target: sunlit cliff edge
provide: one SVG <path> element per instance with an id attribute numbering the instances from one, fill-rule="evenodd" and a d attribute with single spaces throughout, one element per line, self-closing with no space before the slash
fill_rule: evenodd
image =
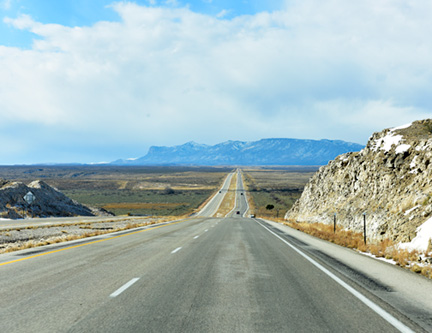
<path id="1" fill-rule="evenodd" d="M 306 186 L 301 197 L 284 217 L 290 221 L 333 223 L 335 213 L 338 225 L 351 230 L 363 232 L 364 213 L 366 217 L 367 233 L 369 239 L 381 239 L 388 238 L 400 242 L 416 242 L 419 249 L 429 246 L 432 231 L 429 227 L 432 223 L 432 118 L 414 122 L 410 124 L 377 132 L 371 136 L 365 148 L 359 152 L 343 154 L 321 167 Z"/>

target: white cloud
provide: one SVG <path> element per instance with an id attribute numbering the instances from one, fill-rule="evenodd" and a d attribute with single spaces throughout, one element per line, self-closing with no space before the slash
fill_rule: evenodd
<path id="1" fill-rule="evenodd" d="M 220 11 L 216 16 L 218 18 L 222 18 L 228 15 L 231 12 L 228 10 L 224 9 Z"/>
<path id="2" fill-rule="evenodd" d="M 16 28 L 29 30 L 38 35 L 31 51 L 0 46 L 0 115 L 3 128 L 22 123 L 55 127 L 82 133 L 83 138 L 104 137 L 106 142 L 132 140 L 154 144 L 177 144 L 191 140 L 212 144 L 227 139 L 255 139 L 272 136 L 287 137 L 334 138 L 364 142 L 373 130 L 394 126 L 428 115 L 431 106 L 430 93 L 432 86 L 432 43 L 427 32 L 432 31 L 432 24 L 427 14 L 431 12 L 432 4 L 428 1 L 371 1 L 351 2 L 335 0 L 321 2 L 307 0 L 289 2 L 284 10 L 237 17 L 230 20 L 194 13 L 186 8 L 149 8 L 130 3 L 115 3 L 112 8 L 118 12 L 122 20 L 118 22 L 100 22 L 90 27 L 69 27 L 35 22 L 29 15 L 4 20 Z"/>
<path id="3" fill-rule="evenodd" d="M 15 28 L 20 29 L 27 29 L 32 30 L 33 26 L 36 25 L 36 21 L 35 23 L 32 18 L 28 15 L 21 15 L 19 18 L 13 19 L 6 17 L 3 20 L 5 23 L 13 25 Z"/>
<path id="4" fill-rule="evenodd" d="M 12 0 L 2 0 L 4 1 L 0 2 L 1 7 L 5 10 L 9 10 L 10 9 L 12 4 Z"/>

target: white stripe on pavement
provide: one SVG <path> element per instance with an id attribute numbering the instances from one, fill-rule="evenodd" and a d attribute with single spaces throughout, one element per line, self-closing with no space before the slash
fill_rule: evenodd
<path id="1" fill-rule="evenodd" d="M 170 253 L 173 254 L 179 251 L 179 249 L 180 251 L 182 247 L 179 247 L 177 248 Z"/>
<path id="2" fill-rule="evenodd" d="M 308 256 L 300 250 L 278 235 L 262 224 L 255 220 L 258 224 L 264 228 L 269 232 L 281 240 L 299 254 L 343 287 L 348 291 L 380 316 L 397 329 L 401 332 L 408 333 L 415 333 L 411 329 L 398 320 L 390 314 L 367 298 L 328 270 L 320 264 Z"/>
<path id="3" fill-rule="evenodd" d="M 109 296 L 113 298 L 116 297 L 122 293 L 124 291 L 131 286 L 140 279 L 138 278 L 134 278 L 120 288 L 118 289 Z"/>

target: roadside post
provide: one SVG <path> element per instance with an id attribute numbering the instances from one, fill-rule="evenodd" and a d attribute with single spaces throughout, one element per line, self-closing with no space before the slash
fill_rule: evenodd
<path id="1" fill-rule="evenodd" d="M 336 218 L 337 214 L 335 212 L 334 214 L 334 233 L 336 233 Z"/>
<path id="2" fill-rule="evenodd" d="M 363 215 L 363 226 L 364 228 L 363 227 L 364 231 L 364 243 L 366 246 L 366 212 L 364 212 Z"/>

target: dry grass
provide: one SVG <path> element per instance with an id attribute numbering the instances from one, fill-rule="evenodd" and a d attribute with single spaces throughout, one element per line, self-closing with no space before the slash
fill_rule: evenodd
<path id="1" fill-rule="evenodd" d="M 316 167 L 306 167 L 302 168 L 296 167 L 276 169 L 264 169 L 260 168 L 248 169 L 243 169 L 244 183 L 249 195 L 250 208 L 250 213 L 260 217 L 273 219 L 283 217 L 287 211 L 291 208 L 294 203 L 300 196 L 304 187 L 315 172 Z M 266 207 L 271 204 L 274 208 L 270 210 Z"/>
<path id="2" fill-rule="evenodd" d="M 188 203 L 146 203 L 143 202 L 139 203 L 111 203 L 103 206 L 103 208 L 107 210 L 120 209 L 150 209 L 154 210 L 170 208 L 171 209 L 184 205 L 191 205 Z"/>
<path id="3" fill-rule="evenodd" d="M 88 223 L 62 224 L 64 228 L 75 226 L 79 226 L 80 229 L 92 229 L 94 230 L 78 234 L 71 234 L 65 235 L 69 232 L 66 230 L 62 230 L 63 236 L 48 237 L 45 239 L 35 239 L 22 242 L 16 242 L 8 244 L 5 248 L 0 249 L 0 253 L 6 253 L 37 247 L 64 242 L 102 235 L 146 226 L 185 218 L 187 216 L 171 216 L 169 217 L 160 218 L 156 220 L 151 220 L 144 222 L 130 222 L 126 225 L 121 227 L 116 227 L 114 224 L 112 228 L 97 230 Z M 40 228 L 58 227 L 60 225 L 53 225 L 51 226 L 41 226 Z M 104 221 L 100 222 L 94 222 L 94 224 L 110 222 L 116 222 L 114 221 Z M 36 226 L 25 229 L 33 229 L 37 228 Z M 18 229 L 10 229 L 13 230 L 20 230 Z"/>
<path id="4" fill-rule="evenodd" d="M 229 212 L 233 210 L 235 206 L 235 197 L 237 185 L 237 173 L 235 173 L 231 180 L 230 184 L 229 189 L 225 195 L 219 208 L 215 215 L 217 217 L 222 217 L 226 216 Z"/>
<path id="5" fill-rule="evenodd" d="M 310 223 L 284 222 L 283 223 L 295 229 L 342 246 L 369 253 L 379 258 L 383 258 L 393 260 L 399 266 L 410 269 L 414 272 L 425 276 L 432 279 L 432 266 L 422 262 L 422 257 L 431 257 L 432 253 L 428 251 L 423 255 L 417 251 L 409 251 L 398 248 L 391 240 L 387 239 L 377 242 L 369 242 L 365 245 L 362 233 L 357 233 L 339 228 L 334 232 L 333 225 L 329 225 L 320 223 Z"/>
<path id="6" fill-rule="evenodd" d="M 64 242 L 69 241 L 91 237 L 97 236 L 109 233 L 127 230 L 130 229 L 154 224 L 157 222 L 151 221 L 152 222 L 136 223 L 130 223 L 123 227 L 115 228 L 108 230 L 100 230 L 88 232 L 82 234 L 68 235 L 54 237 L 50 237 L 46 239 L 34 240 L 30 240 L 25 242 L 21 242 L 17 244 L 12 244 L 5 248 L 0 251 L 0 253 L 6 253 L 11 252 L 42 246 Z M 67 230 L 62 230 L 62 233 L 67 233 Z"/>

